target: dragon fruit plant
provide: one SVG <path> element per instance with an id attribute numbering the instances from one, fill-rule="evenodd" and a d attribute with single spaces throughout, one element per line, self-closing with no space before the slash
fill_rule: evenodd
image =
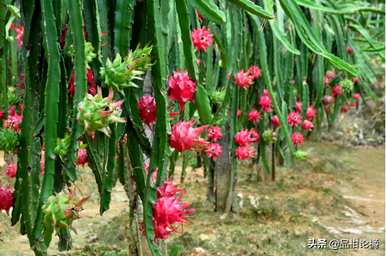
<path id="1" fill-rule="evenodd" d="M 214 204 L 216 211 L 228 213 L 233 210 L 239 165 L 249 161 L 275 180 L 277 164 L 289 165 L 295 160 L 306 160 L 308 154 L 303 143 L 327 125 L 332 130 L 339 116 L 353 109 L 360 109 L 360 103 L 376 97 L 370 86 L 377 80 L 368 59 L 384 59 L 381 22 L 367 21 L 384 19 L 380 4 L 370 7 L 360 1 L 344 4 L 339 1 L 304 1 L 286 0 L 268 1 L 233 0 L 223 1 L 163 0 L 69 1 L 29 0 L 14 1 L 6 0 L 0 6 L 0 144 L 0 150 L 17 155 L 17 161 L 8 163 L 7 184 L 0 186 L 0 209 L 9 214 L 13 225 L 20 223 L 21 232 L 27 236 L 35 255 L 46 255 L 53 235 L 58 235 L 60 250 L 71 249 L 71 222 L 76 219 L 84 201 L 75 202 L 72 196 L 64 193 L 82 174 L 82 166 L 87 166 L 92 170 L 98 190 L 101 215 L 109 209 L 113 187 L 119 181 L 126 188 L 129 199 L 130 229 L 135 235 L 134 219 L 140 220 L 149 251 L 155 256 L 164 255 L 159 245 L 176 231 L 180 224 L 188 221 L 193 211 L 183 199 L 185 192 L 171 182 L 178 159 L 182 159 L 182 182 L 191 156 L 196 156 L 208 180 L 208 200 Z M 139 251 L 138 244 L 131 244 L 132 251 Z M 362 19 L 369 12 L 369 19 Z"/>

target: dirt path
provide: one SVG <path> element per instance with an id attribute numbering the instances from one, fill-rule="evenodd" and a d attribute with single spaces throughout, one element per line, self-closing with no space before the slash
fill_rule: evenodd
<path id="1" fill-rule="evenodd" d="M 339 193 L 344 199 L 348 200 L 349 204 L 344 207 L 343 216 L 329 216 L 323 219 L 319 223 L 331 233 L 332 238 L 344 238 L 351 239 L 355 238 L 367 240 L 381 240 L 381 245 L 385 240 L 385 172 L 384 168 L 385 164 L 384 147 L 372 148 L 374 147 L 357 147 L 348 149 L 344 152 L 337 156 L 350 168 L 352 173 L 348 176 L 344 173 L 342 174 L 345 178 L 349 177 L 350 182 L 344 182 L 338 178 L 337 188 Z M 385 246 L 383 243 L 381 250 L 356 251 L 352 251 L 350 255 L 377 255 L 384 255 L 384 250 Z"/>
<path id="2" fill-rule="evenodd" d="M 341 186 L 343 197 L 353 202 L 356 207 L 360 209 L 362 214 L 366 215 L 368 224 L 374 227 L 383 228 L 385 223 L 385 176 L 384 165 L 385 167 L 384 148 L 361 148 L 352 152 L 348 161 L 351 161 L 354 168 L 358 170 L 358 175 L 354 181 L 358 185 L 356 187 Z"/>

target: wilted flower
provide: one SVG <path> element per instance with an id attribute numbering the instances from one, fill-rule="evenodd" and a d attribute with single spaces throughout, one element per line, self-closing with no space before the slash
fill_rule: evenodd
<path id="1" fill-rule="evenodd" d="M 142 121 L 148 125 L 150 125 L 155 122 L 156 118 L 156 109 L 157 111 L 155 99 L 152 96 L 146 95 L 147 96 L 143 96 L 138 100 L 137 104 L 137 108 L 138 107 Z"/>
<path id="2" fill-rule="evenodd" d="M 193 127 L 193 121 L 180 121 L 172 126 L 171 137 L 170 135 L 169 142 L 170 146 L 179 152 L 181 152 L 189 150 L 193 148 L 194 144 L 198 142 L 200 134 L 206 129 L 206 126 L 203 126 L 196 128 Z"/>
<path id="3" fill-rule="evenodd" d="M 181 72 L 175 72 L 169 77 L 168 84 L 168 95 L 171 100 L 174 100 L 178 102 L 181 110 L 185 108 L 184 107 L 185 103 L 189 101 L 193 101 L 196 90 L 196 86 L 195 82 L 191 80 L 187 72 L 183 71 L 179 71 Z"/>
<path id="4" fill-rule="evenodd" d="M 210 34 L 210 30 L 206 29 L 206 27 L 201 27 L 203 28 L 197 28 L 192 31 L 192 42 L 198 52 L 202 50 L 206 52 L 207 48 L 213 43 L 213 37 L 211 33 Z"/>

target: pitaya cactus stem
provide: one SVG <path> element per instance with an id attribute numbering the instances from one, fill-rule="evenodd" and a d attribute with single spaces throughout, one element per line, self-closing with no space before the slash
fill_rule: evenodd
<path id="1" fill-rule="evenodd" d="M 85 42 L 83 30 L 83 21 L 82 17 L 81 4 L 79 0 L 71 0 L 70 2 L 71 8 L 69 8 L 70 24 L 75 51 L 75 56 L 74 61 L 76 78 L 75 83 L 75 93 L 73 101 L 72 126 L 70 145 L 66 158 L 65 165 L 66 174 L 69 180 L 74 181 L 77 177 L 75 165 L 77 148 L 78 146 L 78 140 L 82 134 L 82 128 L 79 124 L 77 120 L 78 111 L 78 107 L 79 103 L 83 100 L 86 94 L 87 89 L 86 74 L 86 67 Z"/>
<path id="2" fill-rule="evenodd" d="M 45 121 L 44 126 L 45 134 L 44 138 L 45 146 L 45 155 L 44 174 L 42 187 L 39 199 L 39 205 L 38 210 L 53 193 L 55 166 L 55 149 L 57 140 L 58 112 L 59 95 L 60 73 L 60 58 L 57 40 L 57 34 L 53 6 L 51 1 L 47 0 L 41 0 L 41 8 L 43 20 L 43 36 L 45 44 L 45 51 L 48 62 L 47 78 L 45 92 Z M 42 234 L 43 227 L 42 222 L 43 218 L 42 213 L 39 209 L 37 216 L 33 232 L 36 241 L 39 241 Z M 39 252 L 35 251 L 38 254 L 42 253 L 38 248 Z"/>
<path id="3" fill-rule="evenodd" d="M 276 152 L 276 143 L 272 143 L 271 150 L 271 180 L 274 182 L 276 178 L 276 158 L 275 160 Z"/>
<path id="4" fill-rule="evenodd" d="M 0 111 L 4 111 L 5 115 L 7 112 L 8 106 L 7 93 L 8 95 L 7 78 L 7 45 L 8 43 L 6 39 L 6 25 L 7 5 L 9 1 L 2 1 L 0 4 Z"/>
<path id="5" fill-rule="evenodd" d="M 155 0 L 147 0 L 147 6 L 149 13 L 151 30 L 154 35 L 153 41 L 155 46 L 152 54 L 154 58 L 155 64 L 152 71 L 152 75 L 154 79 L 153 86 L 154 93 L 157 106 L 157 113 L 152 151 L 146 185 L 145 196 L 143 199 L 144 211 L 144 215 L 143 215 L 148 245 L 150 250 L 154 256 L 160 255 L 159 251 L 153 242 L 154 236 L 154 230 L 152 220 L 153 213 L 152 209 L 152 205 L 156 198 L 156 192 L 154 188 L 152 188 L 150 180 L 154 170 L 158 168 L 158 175 L 156 183 L 158 187 L 162 182 L 165 165 L 164 165 L 166 158 L 166 150 L 168 146 L 167 136 L 168 116 L 166 108 L 166 97 L 164 93 L 165 90 L 166 72 L 165 45 L 162 35 L 162 25 L 160 9 L 160 3 Z"/>

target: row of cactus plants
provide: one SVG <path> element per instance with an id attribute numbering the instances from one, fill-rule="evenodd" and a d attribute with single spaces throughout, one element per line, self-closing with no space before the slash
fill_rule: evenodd
<path id="1" fill-rule="evenodd" d="M 209 1 L 195 0 L 129 0 L 13 1 L 0 2 L 0 117 L 3 127 L 0 131 L 0 150 L 17 155 L 17 164 L 9 163 L 6 174 L 14 181 L 14 189 L 0 187 L 1 209 L 8 211 L 12 208 L 12 224 L 20 223 L 20 233 L 26 234 L 36 255 L 46 255 L 54 230 L 59 237 L 59 250 L 71 249 L 71 236 L 69 229 L 88 197 L 81 197 L 73 184 L 81 174 L 83 165 L 88 164 L 94 175 L 100 197 L 100 214 L 110 209 L 111 192 L 117 181 L 123 184 L 130 200 L 131 216 L 138 217 L 138 201 L 142 204 L 143 232 L 152 255 L 162 255 L 157 244 L 169 236 L 194 211 L 183 200 L 184 191 L 176 187 L 171 181 L 178 158 L 183 160 L 182 181 L 185 177 L 188 160 L 195 154 L 202 164 L 208 179 L 208 199 L 213 202 L 217 211 L 230 212 L 233 207 L 239 161 L 249 160 L 275 179 L 276 164 L 290 164 L 293 160 L 306 158 L 307 154 L 299 148 L 314 129 L 317 134 L 325 123 L 332 129 L 339 114 L 358 107 L 362 99 L 375 98 L 370 86 L 376 79 L 369 63 L 369 56 L 384 62 L 382 37 L 384 14 L 380 7 L 357 1 L 345 3 L 331 1 L 277 0 L 252 1 L 248 0 Z"/>

